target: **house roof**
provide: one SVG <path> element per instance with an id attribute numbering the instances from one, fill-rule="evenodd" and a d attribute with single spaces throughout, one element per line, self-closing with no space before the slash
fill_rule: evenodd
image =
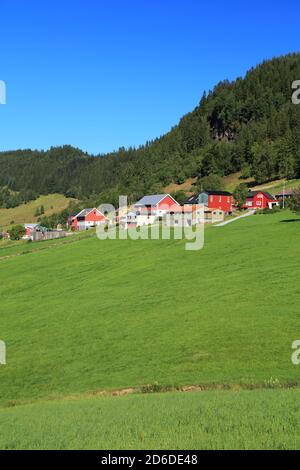
<path id="1" fill-rule="evenodd" d="M 24 224 L 24 227 L 27 229 L 35 229 L 40 226 L 38 225 L 40 224 L 35 224 L 31 223 L 29 224 Z"/>
<path id="2" fill-rule="evenodd" d="M 161 194 L 157 195 L 153 195 L 145 196 L 134 205 L 136 206 L 155 206 L 161 202 L 164 198 L 168 196 L 168 194 Z"/>
<path id="3" fill-rule="evenodd" d="M 194 195 L 188 199 L 185 203 L 186 204 L 198 204 L 199 196 L 203 194 L 210 196 L 214 195 L 215 196 L 225 196 L 230 197 L 233 195 L 229 192 L 225 191 L 203 191 L 199 193 L 195 195 Z"/>
<path id="4" fill-rule="evenodd" d="M 44 232 L 49 230 L 49 229 L 38 224 L 24 224 L 25 229 L 27 229 L 39 231 Z"/>
<path id="5" fill-rule="evenodd" d="M 272 196 L 269 192 L 263 191 L 250 191 L 248 194 L 247 199 L 252 199 L 258 194 L 263 194 L 270 200 L 276 200 L 274 196 Z"/>
<path id="6" fill-rule="evenodd" d="M 210 190 L 206 190 L 208 191 L 203 191 L 198 194 L 198 196 L 202 194 L 213 195 L 230 196 L 232 196 L 233 195 L 229 192 L 225 191 L 221 191 L 215 190 L 217 191 Z"/>
<path id="7" fill-rule="evenodd" d="M 279 193 L 275 195 L 277 196 L 275 197 L 291 196 L 293 195 L 293 190 L 284 190 Z"/>
<path id="8" fill-rule="evenodd" d="M 184 203 L 187 204 L 198 204 L 199 195 L 195 195 L 191 197 Z"/>
<path id="9" fill-rule="evenodd" d="M 87 209 L 83 209 L 80 213 L 75 216 L 76 218 L 79 217 L 86 217 L 93 209 L 94 208 L 89 208 Z"/>

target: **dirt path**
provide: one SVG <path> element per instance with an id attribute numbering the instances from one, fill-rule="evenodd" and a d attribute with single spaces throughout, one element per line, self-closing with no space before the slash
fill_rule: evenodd
<path id="1" fill-rule="evenodd" d="M 244 214 L 235 218 L 221 223 L 216 225 L 212 225 L 215 227 L 222 227 L 234 222 L 241 219 L 254 215 L 256 212 L 255 210 L 251 210 Z"/>
<path id="2" fill-rule="evenodd" d="M 62 395 L 47 397 L 43 397 L 31 400 L 15 400 L 10 402 L 4 403 L 0 406 L 0 411 L 8 408 L 61 401 L 78 401 L 82 399 L 114 397 L 123 397 L 131 395 L 147 395 L 169 393 L 198 393 L 218 391 L 221 392 L 226 392 L 230 391 L 235 392 L 265 390 L 283 390 L 300 389 L 300 382 L 282 383 L 274 381 L 257 384 L 210 384 L 179 386 L 166 386 L 155 384 L 138 387 L 110 390 L 98 390 L 72 394 L 68 395 Z"/>

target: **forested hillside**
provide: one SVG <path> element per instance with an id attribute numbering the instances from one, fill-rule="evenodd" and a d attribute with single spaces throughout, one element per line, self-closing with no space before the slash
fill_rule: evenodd
<path id="1" fill-rule="evenodd" d="M 26 198 L 31 198 L 33 194 L 60 193 L 81 199 L 89 197 L 100 202 L 104 199 L 108 202 L 116 202 L 119 193 L 124 193 L 135 199 L 147 192 L 157 192 L 171 182 L 183 182 L 186 178 L 214 174 L 222 176 L 241 170 L 245 177 L 253 176 L 258 183 L 281 177 L 300 177 L 300 107 L 291 103 L 292 82 L 300 78 L 300 54 L 293 54 L 268 61 L 249 71 L 243 79 L 239 78 L 233 82 L 225 81 L 220 83 L 209 93 L 204 95 L 195 110 L 183 117 L 179 124 L 166 135 L 139 148 L 120 149 L 116 152 L 108 155 L 91 156 L 69 146 L 53 148 L 46 152 L 28 150 L 0 153 L 0 187 L 6 187 L 11 191 L 5 195 L 11 198 L 12 192 L 20 192 Z"/>

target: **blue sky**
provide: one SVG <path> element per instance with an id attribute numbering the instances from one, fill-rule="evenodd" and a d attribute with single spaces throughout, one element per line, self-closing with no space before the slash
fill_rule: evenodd
<path id="1" fill-rule="evenodd" d="M 55 145 L 70 144 L 96 154 L 113 150 L 121 146 L 137 146 L 168 131 L 185 113 L 190 111 L 197 105 L 204 90 L 211 89 L 219 80 L 236 78 L 264 59 L 300 50 L 299 32 L 300 26 L 300 2 L 295 0 L 277 1 L 257 1 L 143 0 L 9 0 L 0 5 L 0 79 L 7 83 L 7 104 L 0 107 L 0 150 L 27 148 L 45 149 Z"/>

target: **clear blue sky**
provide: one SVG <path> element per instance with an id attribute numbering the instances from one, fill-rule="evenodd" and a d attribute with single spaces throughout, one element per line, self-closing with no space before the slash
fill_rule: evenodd
<path id="1" fill-rule="evenodd" d="M 5 80 L 7 85 L 7 106 L 0 106 L 0 150 L 23 148 L 47 148 L 58 145 L 71 144 L 93 153 L 107 152 L 122 146 L 139 145 L 168 131 L 183 114 L 192 110 L 198 103 L 203 91 L 212 88 L 219 80 L 235 78 L 266 58 L 300 50 L 300 2 L 291 0 L 282 1 L 254 0 L 203 1 L 195 0 L 11 0 L 1 3 L 0 50 L 0 80 Z"/>

